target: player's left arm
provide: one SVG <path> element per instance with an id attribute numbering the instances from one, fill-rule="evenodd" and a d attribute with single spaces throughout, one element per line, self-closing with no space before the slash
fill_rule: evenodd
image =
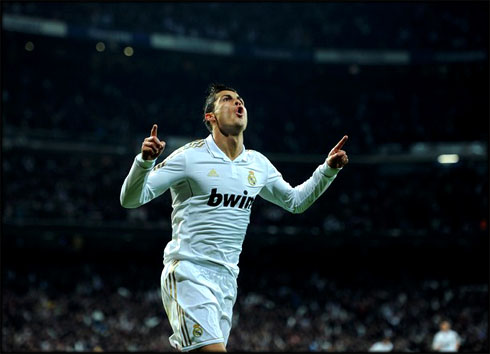
<path id="1" fill-rule="evenodd" d="M 344 145 L 348 138 L 346 134 L 329 153 L 327 157 L 326 162 L 329 167 L 338 169 L 343 167 L 349 163 L 348 157 L 346 151 L 342 150 L 343 145 Z"/>
<path id="2" fill-rule="evenodd" d="M 330 151 L 325 162 L 316 169 L 311 177 L 303 183 L 293 188 L 290 184 L 286 182 L 276 168 L 269 162 L 269 170 L 267 182 L 259 194 L 263 198 L 293 213 L 302 213 L 316 201 L 330 185 L 336 177 L 338 173 L 348 162 L 348 157 L 346 152 L 342 148 L 349 137 L 344 136 L 334 148 Z"/>

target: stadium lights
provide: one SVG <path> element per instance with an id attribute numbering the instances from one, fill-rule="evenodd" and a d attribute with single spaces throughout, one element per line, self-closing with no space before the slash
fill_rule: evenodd
<path id="1" fill-rule="evenodd" d="M 28 41 L 25 45 L 25 50 L 30 52 L 34 50 L 34 45 L 32 41 Z"/>
<path id="2" fill-rule="evenodd" d="M 438 156 L 437 161 L 442 164 L 448 164 L 457 163 L 459 160 L 459 155 L 457 154 L 442 154 Z"/>
<path id="3" fill-rule="evenodd" d="M 124 54 L 129 57 L 130 55 L 131 57 L 134 53 L 134 51 L 132 47 L 128 46 L 124 48 Z"/>
<path id="4" fill-rule="evenodd" d="M 105 44 L 102 42 L 98 42 L 96 45 L 96 50 L 99 52 L 103 52 L 105 49 Z"/>

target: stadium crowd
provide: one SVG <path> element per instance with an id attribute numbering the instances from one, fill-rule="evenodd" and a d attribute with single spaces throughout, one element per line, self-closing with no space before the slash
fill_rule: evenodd
<path id="1" fill-rule="evenodd" d="M 325 277 L 315 272 L 299 277 L 289 273 L 262 273 L 259 282 L 249 269 L 239 280 L 239 293 L 234 312 L 234 324 L 228 346 L 228 351 L 367 351 L 372 343 L 386 336 L 390 336 L 395 351 L 428 352 L 440 320 L 449 319 L 462 339 L 461 352 L 488 352 L 488 312 L 481 310 L 488 307 L 488 285 L 459 284 L 443 279 L 394 280 L 380 283 L 367 278 L 353 282 Z M 2 324 L 2 351 L 172 351 L 168 339 L 170 328 L 161 303 L 160 293 L 155 281 L 160 276 L 156 271 L 132 264 L 119 266 L 76 265 L 61 267 L 40 267 L 31 270 L 24 266 L 3 269 Z"/>
<path id="2" fill-rule="evenodd" d="M 70 24 L 84 27 L 149 33 L 154 32 L 230 41 L 240 44 L 276 47 L 309 48 L 326 48 L 414 49 L 465 50 L 480 49 L 488 42 L 485 4 L 476 2 L 467 4 L 409 3 L 258 3 L 253 4 L 216 2 L 208 3 L 146 3 L 143 8 L 134 3 L 63 3 L 39 4 L 31 3 L 6 3 L 3 10 L 9 14 L 33 16 L 39 18 L 64 21 Z"/>
<path id="3" fill-rule="evenodd" d="M 473 141 L 486 139 L 486 131 L 477 124 L 468 124 L 468 119 L 482 123 L 486 118 L 481 113 L 486 101 L 486 62 L 467 64 L 433 64 L 416 71 L 413 67 L 327 65 L 314 65 L 295 63 L 193 55 L 136 48 L 136 55 L 125 57 L 121 50 L 98 53 L 91 43 L 63 40 L 63 46 L 58 45 L 60 40 L 10 33 L 5 40 L 9 50 L 5 55 L 5 63 L 9 68 L 4 77 L 3 98 L 4 133 L 8 136 L 44 134 L 46 139 L 63 139 L 89 143 L 111 141 L 117 136 L 116 144 L 133 149 L 155 122 L 159 123 L 161 135 L 181 136 L 196 139 L 207 134 L 201 120 L 206 87 L 213 81 L 223 81 L 237 88 L 245 99 L 249 115 L 249 125 L 246 132 L 246 146 L 260 151 L 296 154 L 317 154 L 327 149 L 346 133 L 353 137 L 349 142 L 349 153 L 354 154 L 378 153 L 383 146 L 392 145 L 396 152 L 405 151 L 416 141 Z M 24 49 L 25 42 L 34 40 L 35 49 L 30 52 Z M 36 70 L 37 62 L 43 62 L 43 70 Z"/>

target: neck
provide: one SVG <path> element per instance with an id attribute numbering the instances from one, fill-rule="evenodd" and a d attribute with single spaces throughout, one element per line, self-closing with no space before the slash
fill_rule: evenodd
<path id="1" fill-rule="evenodd" d="M 217 129 L 213 129 L 212 135 L 214 140 L 217 145 L 225 154 L 227 156 L 233 161 L 237 157 L 241 154 L 243 147 L 243 132 L 241 132 L 237 135 L 231 135 L 225 136 Z"/>

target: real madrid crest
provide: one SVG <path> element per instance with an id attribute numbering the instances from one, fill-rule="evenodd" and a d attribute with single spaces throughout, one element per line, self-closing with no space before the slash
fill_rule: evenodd
<path id="1" fill-rule="evenodd" d="M 193 328 L 193 332 L 192 332 L 195 337 L 199 337 L 203 334 L 203 330 L 201 326 L 198 324 L 194 324 Z"/>
<path id="2" fill-rule="evenodd" d="M 249 184 L 253 186 L 256 184 L 257 180 L 254 174 L 254 171 L 249 171 L 248 180 Z"/>

